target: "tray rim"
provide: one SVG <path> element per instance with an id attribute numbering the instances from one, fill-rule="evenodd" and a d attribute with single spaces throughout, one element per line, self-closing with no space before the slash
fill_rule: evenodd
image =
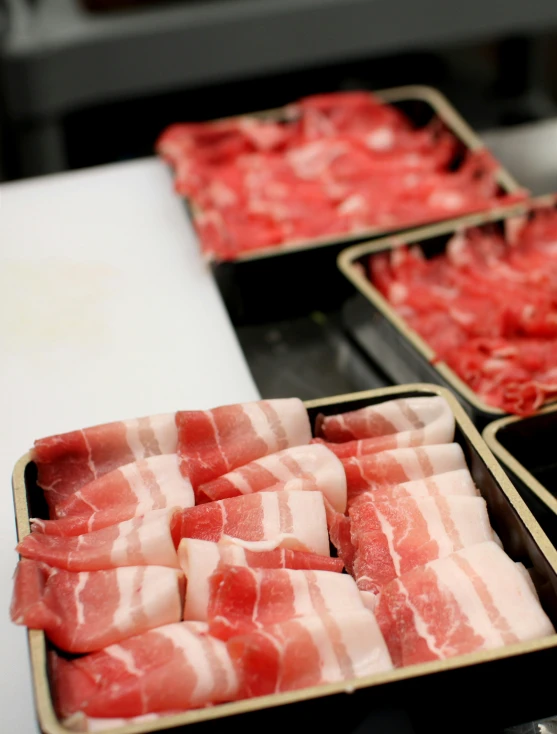
<path id="1" fill-rule="evenodd" d="M 557 516 L 557 498 L 550 493 L 548 489 L 532 475 L 518 459 L 500 443 L 497 434 L 500 430 L 511 424 L 525 420 L 532 419 L 539 415 L 557 412 L 557 404 L 549 404 L 532 415 L 525 418 L 518 416 L 508 416 L 488 424 L 482 432 L 482 437 L 498 461 L 514 473 L 527 488 Z"/>
<path id="2" fill-rule="evenodd" d="M 480 137 L 444 94 L 436 88 L 428 85 L 415 84 L 387 88 L 375 91 L 364 90 L 388 104 L 413 100 L 422 101 L 430 105 L 435 113 L 466 148 L 472 151 L 483 149 L 489 150 Z M 231 260 L 222 258 L 212 253 L 202 254 L 207 263 L 215 266 L 231 263 L 248 262 L 330 246 L 346 244 L 371 237 L 381 236 L 407 230 L 421 225 L 416 223 L 402 226 L 368 228 L 358 232 L 313 238 L 308 240 L 292 241 L 286 244 L 273 246 L 242 253 Z M 214 123 L 249 118 L 273 118 L 285 113 L 294 102 L 279 107 L 209 120 L 208 123 Z M 499 160 L 495 159 L 498 165 L 495 178 L 505 193 L 510 194 L 525 190 Z M 190 197 L 180 196 L 186 203 L 189 218 L 194 226 L 196 213 L 202 210 L 194 205 Z M 463 215 L 437 221 L 458 223 L 476 215 L 468 213 Z"/>
<path id="3" fill-rule="evenodd" d="M 107 734 L 141 734 L 149 732 L 170 730 L 174 728 L 296 702 L 319 698 L 338 693 L 351 693 L 356 690 L 465 667 L 557 647 L 557 633 L 547 637 L 446 659 L 409 666 L 361 678 L 222 704 L 209 708 L 194 710 L 160 718 L 152 721 L 129 724 L 106 730 Z M 458 424 L 470 441 L 488 470 L 493 476 L 506 499 L 519 517 L 552 570 L 557 576 L 557 551 L 550 542 L 465 411 L 449 390 L 441 386 L 425 383 L 411 383 L 338 395 L 303 402 L 307 410 L 349 401 L 378 397 L 388 399 L 407 392 L 439 395 L 447 400 Z M 36 712 L 40 729 L 45 734 L 69 734 L 74 731 L 63 725 L 55 714 L 46 670 L 46 640 L 44 632 L 37 630 L 28 630 L 28 642 Z M 30 450 L 15 463 L 12 481 L 18 540 L 30 533 L 29 516 L 26 499 L 25 471 L 32 458 Z"/>
<path id="4" fill-rule="evenodd" d="M 363 256 L 377 254 L 382 251 L 393 250 L 403 245 L 419 245 L 425 240 L 444 235 L 461 233 L 467 229 L 509 219 L 515 216 L 521 216 L 537 209 L 556 205 L 557 195 L 551 194 L 529 199 L 528 201 L 506 206 L 458 220 L 446 221 L 375 239 L 346 248 L 337 256 L 337 267 L 342 273 L 355 287 L 382 315 L 445 380 L 453 389 L 470 403 L 474 409 L 487 415 L 490 422 L 510 414 L 485 402 L 443 361 L 435 361 L 436 354 L 426 341 L 398 314 L 380 292 L 362 272 L 355 261 Z"/>

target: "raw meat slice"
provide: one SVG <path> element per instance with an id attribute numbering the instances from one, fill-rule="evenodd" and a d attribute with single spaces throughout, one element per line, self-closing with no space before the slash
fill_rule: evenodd
<path id="1" fill-rule="evenodd" d="M 23 557 L 45 562 L 52 566 L 70 571 L 96 571 L 126 566 L 148 565 L 178 568 L 177 554 L 170 531 L 170 521 L 175 510 L 163 509 L 108 527 L 82 535 L 73 537 L 59 537 L 33 532 L 23 538 L 16 549 Z"/>
<path id="2" fill-rule="evenodd" d="M 487 542 L 463 549 L 445 558 L 433 561 L 405 574 L 382 589 L 376 611 L 378 621 L 396 666 L 413 664 L 502 646 L 522 641 L 538 639 L 554 633 L 553 626 L 543 610 L 530 582 L 526 580 L 521 570 L 495 542 Z"/>
<path id="3" fill-rule="evenodd" d="M 329 541 L 323 495 L 319 492 L 289 491 L 263 492 L 204 504 L 176 513 L 172 523 L 172 533 L 176 546 L 182 538 L 195 538 L 216 542 L 226 542 L 241 546 L 249 550 L 272 550 L 279 547 L 325 555 L 330 555 Z"/>
<path id="4" fill-rule="evenodd" d="M 151 566 L 127 567 L 89 573 L 74 573 L 52 568 L 43 563 L 22 558 L 17 567 L 10 613 L 13 622 L 35 629 L 42 629 L 53 643 L 63 650 L 74 653 L 84 653 L 94 651 L 157 627 L 181 621 L 185 590 L 184 577 L 181 572 L 170 568 Z"/>
<path id="5" fill-rule="evenodd" d="M 322 616 L 342 614 L 364 608 L 358 588 L 351 576 L 325 571 L 291 570 L 285 569 L 256 569 L 244 567 L 224 566 L 214 572 L 210 579 L 210 598 L 208 610 L 209 630 L 212 635 L 224 640 L 296 618 L 317 615 Z"/>
<path id="6" fill-rule="evenodd" d="M 260 696 L 333 682 L 353 679 L 393 669 L 390 657 L 373 613 L 365 609 L 336 616 L 310 616 L 271 626 L 263 630 L 232 638 L 228 643 L 228 649 L 232 658 L 243 672 L 244 682 L 244 696 Z"/>
<path id="7" fill-rule="evenodd" d="M 390 498 L 387 493 L 368 493 L 360 496 L 350 508 L 351 532 L 352 541 L 356 548 L 353 569 L 359 588 L 377 593 L 381 587 L 415 567 L 448 555 L 462 548 L 494 539 L 493 532 L 489 522 L 485 501 L 480 497 L 442 496 L 397 499 Z"/>
<path id="8" fill-rule="evenodd" d="M 455 443 L 412 448 L 403 448 L 360 457 L 354 457 L 342 460 L 346 472 L 349 502 L 361 492 L 404 483 L 459 469 L 466 469 L 466 463 L 461 447 Z"/>
<path id="9" fill-rule="evenodd" d="M 379 488 L 373 491 L 378 494 L 384 492 L 392 498 L 439 496 L 481 496 L 468 469 L 458 469 L 452 471 L 384 488 Z"/>
<path id="10" fill-rule="evenodd" d="M 347 571 L 353 576 L 353 566 L 355 551 L 356 550 L 351 537 L 351 525 L 349 517 L 340 513 L 335 513 L 329 517 L 329 530 L 331 542 L 336 549 L 339 556 L 342 560 Z"/>
<path id="11" fill-rule="evenodd" d="M 178 428 L 178 450 L 183 474 L 189 477 L 195 490 L 201 484 L 208 482 L 236 468 L 261 457 L 294 446 L 308 444 L 311 439 L 311 430 L 306 409 L 300 399 L 292 398 L 248 403 L 219 407 L 209 411 L 183 411 L 176 414 L 176 421 Z"/>
<path id="12" fill-rule="evenodd" d="M 147 459 L 125 465 L 85 485 L 56 506 L 54 510 L 59 520 L 42 520 L 34 518 L 31 521 L 33 529 L 48 534 L 64 536 L 79 535 L 106 527 L 145 514 L 150 511 L 172 507 L 192 507 L 195 503 L 192 486 L 188 479 L 180 473 L 177 454 L 169 454 L 151 457 Z"/>
<path id="13" fill-rule="evenodd" d="M 441 396 L 427 397 L 399 398 L 338 415 L 327 416 L 319 415 L 316 422 L 316 435 L 330 442 L 335 443 L 390 436 L 396 434 L 410 434 L 415 437 L 416 445 L 452 442 L 454 435 L 454 416 L 447 402 Z M 427 440 L 430 434 L 433 440 Z M 442 436 L 435 441 L 437 435 Z"/>
<path id="14" fill-rule="evenodd" d="M 202 540 L 184 538 L 180 543 L 178 550 L 179 563 L 187 579 L 187 592 L 184 613 L 184 620 L 206 620 L 209 601 L 209 578 L 218 567 L 223 565 L 238 566 L 246 566 L 252 568 L 285 568 L 330 571 L 340 573 L 344 569 L 342 560 L 312 553 L 295 551 L 283 548 L 267 551 L 254 552 L 235 545 L 214 543 Z"/>
<path id="15" fill-rule="evenodd" d="M 199 622 L 183 622 L 163 626 L 86 656 L 69 661 L 52 653 L 51 662 L 55 706 L 59 715 L 65 718 L 79 711 L 93 717 L 122 718 L 139 716 L 149 713 L 170 712 L 200 707 L 237 698 L 239 691 L 239 681 L 225 644 L 209 635 L 206 624 Z"/>
<path id="16" fill-rule="evenodd" d="M 333 453 L 323 446 L 315 445 L 307 445 L 290 448 L 258 459 L 199 487 L 197 491 L 197 501 L 212 501 L 268 489 L 278 484 L 282 484 L 284 489 L 300 489 L 300 479 L 305 483 L 303 488 L 312 488 L 320 490 L 333 508 L 340 512 L 344 512 L 346 508 L 346 479 L 343 466 Z"/>
<path id="17" fill-rule="evenodd" d="M 177 453 L 177 431 L 174 413 L 105 424 L 42 439 L 35 442 L 31 457 L 38 467 L 38 484 L 44 489 L 48 505 L 53 507 L 82 486 L 115 469 L 126 464 L 160 454 Z"/>

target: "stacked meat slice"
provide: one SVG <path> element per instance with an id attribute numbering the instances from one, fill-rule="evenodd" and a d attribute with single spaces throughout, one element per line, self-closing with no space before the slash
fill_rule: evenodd
<path id="1" fill-rule="evenodd" d="M 454 416 L 445 401 L 437 397 L 394 400 L 340 416 L 319 417 L 314 440 L 306 410 L 299 400 L 276 400 L 168 415 L 97 427 L 37 441 L 33 454 L 52 519 L 32 521 L 32 532 L 17 545 L 22 558 L 17 569 L 11 613 L 14 622 L 44 631 L 56 648 L 49 655 L 56 708 L 69 725 L 99 727 L 118 719 L 133 719 L 374 674 L 402 665 L 548 634 L 552 630 L 525 572 L 504 555 L 490 526 L 485 503 L 472 481 L 460 446 L 454 443 Z M 468 580 L 459 587 L 450 581 L 452 564 Z M 330 538 L 338 548 L 340 558 L 330 557 Z M 455 640 L 451 637 L 457 624 L 467 633 Z M 423 588 L 431 600 L 422 611 Z"/>

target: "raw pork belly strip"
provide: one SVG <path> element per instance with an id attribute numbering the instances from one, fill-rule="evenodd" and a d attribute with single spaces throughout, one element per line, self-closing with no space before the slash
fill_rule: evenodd
<path id="1" fill-rule="evenodd" d="M 212 635 L 224 640 L 291 619 L 316 615 L 323 616 L 361 610 L 364 606 L 355 582 L 350 576 L 326 571 L 313 571 L 278 569 L 255 569 L 243 567 L 226 566 L 214 572 L 210 580 L 210 600 L 208 610 L 209 630 Z"/>
<path id="2" fill-rule="evenodd" d="M 411 571 L 382 589 L 376 610 L 377 618 L 395 665 L 408 665 L 502 646 L 554 634 L 554 628 L 540 605 L 530 579 L 526 579 L 520 564 L 515 564 L 495 542 L 486 542 L 459 551 L 445 558 L 434 561 Z"/>
<path id="3" fill-rule="evenodd" d="M 351 523 L 351 537 L 356 549 L 353 565 L 354 572 L 359 588 L 377 593 L 382 586 L 415 567 L 448 555 L 462 548 L 494 539 L 484 499 L 480 497 L 431 497 L 392 499 L 387 492 L 362 494 L 352 505 L 349 512 Z"/>
<path id="4" fill-rule="evenodd" d="M 372 491 L 377 495 L 384 493 L 392 498 L 439 496 L 481 496 L 468 469 L 458 469 L 437 475 L 400 484 L 385 488 L 380 488 Z"/>
<path id="5" fill-rule="evenodd" d="M 326 417 L 319 414 L 316 423 L 316 435 L 330 442 L 336 443 L 390 436 L 397 434 L 409 434 L 415 437 L 415 445 L 445 443 L 453 440 L 455 422 L 453 414 L 447 402 L 441 396 L 427 397 L 399 398 L 345 413 Z"/>
<path id="6" fill-rule="evenodd" d="M 16 571 L 13 597 L 10 611 L 13 622 L 35 629 L 43 629 L 51 641 L 63 650 L 74 653 L 84 653 L 94 651 L 156 627 L 181 621 L 185 587 L 183 574 L 173 569 L 153 566 L 128 567 L 90 573 L 73 573 L 51 568 L 43 563 L 22 559 Z"/>
<path id="7" fill-rule="evenodd" d="M 447 472 L 467 468 L 462 448 L 456 443 L 420 447 L 416 448 L 403 448 L 360 457 L 354 457 L 342 460 L 346 473 L 348 488 L 348 498 L 349 502 L 361 492 L 404 483 L 413 480 L 422 479 Z"/>
<path id="8" fill-rule="evenodd" d="M 232 658 L 243 672 L 245 696 L 265 695 L 333 682 L 357 678 L 393 669 L 388 651 L 374 616 L 368 609 L 331 616 L 310 616 L 270 626 L 263 630 L 232 638 L 228 643 L 228 649 Z"/>
<path id="9" fill-rule="evenodd" d="M 221 565 L 246 566 L 252 568 L 285 568 L 329 571 L 341 573 L 344 565 L 340 559 L 326 556 L 280 548 L 269 551 L 250 551 L 238 546 L 185 538 L 180 543 L 178 550 L 179 564 L 187 579 L 187 591 L 184 615 L 184 620 L 206 620 L 209 601 L 209 578 Z"/>
<path id="10" fill-rule="evenodd" d="M 302 402 L 297 398 L 263 401 L 219 407 L 209 411 L 184 411 L 176 413 L 176 422 L 178 429 L 178 449 L 182 473 L 189 477 L 195 490 L 200 484 L 208 482 L 240 466 L 272 453 L 294 446 L 308 444 L 311 439 L 311 430 L 307 412 Z"/>
<path id="11" fill-rule="evenodd" d="M 105 424 L 46 438 L 36 441 L 32 453 L 32 458 L 38 468 L 38 483 L 44 490 L 49 507 L 53 507 L 84 485 L 121 466 L 156 455 L 176 453 L 178 437 L 174 414 L 166 414 Z"/>
<path id="12" fill-rule="evenodd" d="M 330 555 L 329 540 L 323 495 L 319 492 L 289 491 L 262 492 L 205 504 L 176 513 L 172 523 L 172 534 L 177 547 L 181 538 L 195 538 L 216 542 L 226 542 L 241 546 L 249 550 L 272 550 L 279 547 L 315 553 L 326 556 Z"/>
<path id="13" fill-rule="evenodd" d="M 343 466 L 337 457 L 322 445 L 309 445 L 290 448 L 254 461 L 212 481 L 200 486 L 197 491 L 197 501 L 213 501 L 255 492 L 281 484 L 284 489 L 299 489 L 302 480 L 305 488 L 311 488 L 320 490 L 332 506 L 339 512 L 344 512 L 346 508 L 346 479 Z"/>
<path id="14" fill-rule="evenodd" d="M 79 711 L 91 717 L 123 718 L 139 716 L 149 713 L 170 712 L 201 707 L 214 703 L 233 700 L 238 697 L 239 685 L 237 674 L 227 651 L 226 644 L 208 635 L 206 624 L 199 622 L 182 622 L 163 626 L 86 656 L 73 660 L 66 660 L 53 653 L 51 660 L 55 697 L 55 705 L 59 715 L 65 718 Z"/>
<path id="15" fill-rule="evenodd" d="M 59 519 L 53 520 L 31 519 L 33 529 L 47 534 L 63 536 L 78 535 L 100 529 L 142 515 L 153 510 L 175 507 L 185 508 L 193 506 L 195 502 L 192 486 L 188 479 L 180 473 L 177 454 L 167 454 L 153 457 L 125 465 L 87 484 L 60 503 L 55 506 L 54 510 Z"/>
<path id="16" fill-rule="evenodd" d="M 43 561 L 52 566 L 71 571 L 95 571 L 123 566 L 152 565 L 178 567 L 177 548 L 182 538 L 195 538 L 216 542 L 221 541 L 242 546 L 250 550 L 272 550 L 279 547 L 328 555 L 330 551 L 324 502 L 320 492 L 302 492 L 282 491 L 258 493 L 184 509 L 159 510 L 97 531 L 74 537 L 58 537 L 32 532 L 18 544 L 17 550 L 24 557 Z"/>

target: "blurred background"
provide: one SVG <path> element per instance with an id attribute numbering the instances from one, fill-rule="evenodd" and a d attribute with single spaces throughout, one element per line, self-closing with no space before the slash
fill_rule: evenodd
<path id="1" fill-rule="evenodd" d="M 466 0 L 212 0 L 0 0 L 0 180 L 9 180 L 152 155 L 155 138 L 167 124 L 181 120 L 199 120 L 272 107 L 314 92 L 356 88 L 376 89 L 411 83 L 429 84 L 442 90 L 471 124 L 486 136 L 495 153 L 537 193 L 557 189 L 557 164 L 557 134 L 552 134 L 551 120 L 557 116 L 557 3 L 553 0 Z M 536 126 L 536 151 L 529 149 L 531 125 Z"/>

